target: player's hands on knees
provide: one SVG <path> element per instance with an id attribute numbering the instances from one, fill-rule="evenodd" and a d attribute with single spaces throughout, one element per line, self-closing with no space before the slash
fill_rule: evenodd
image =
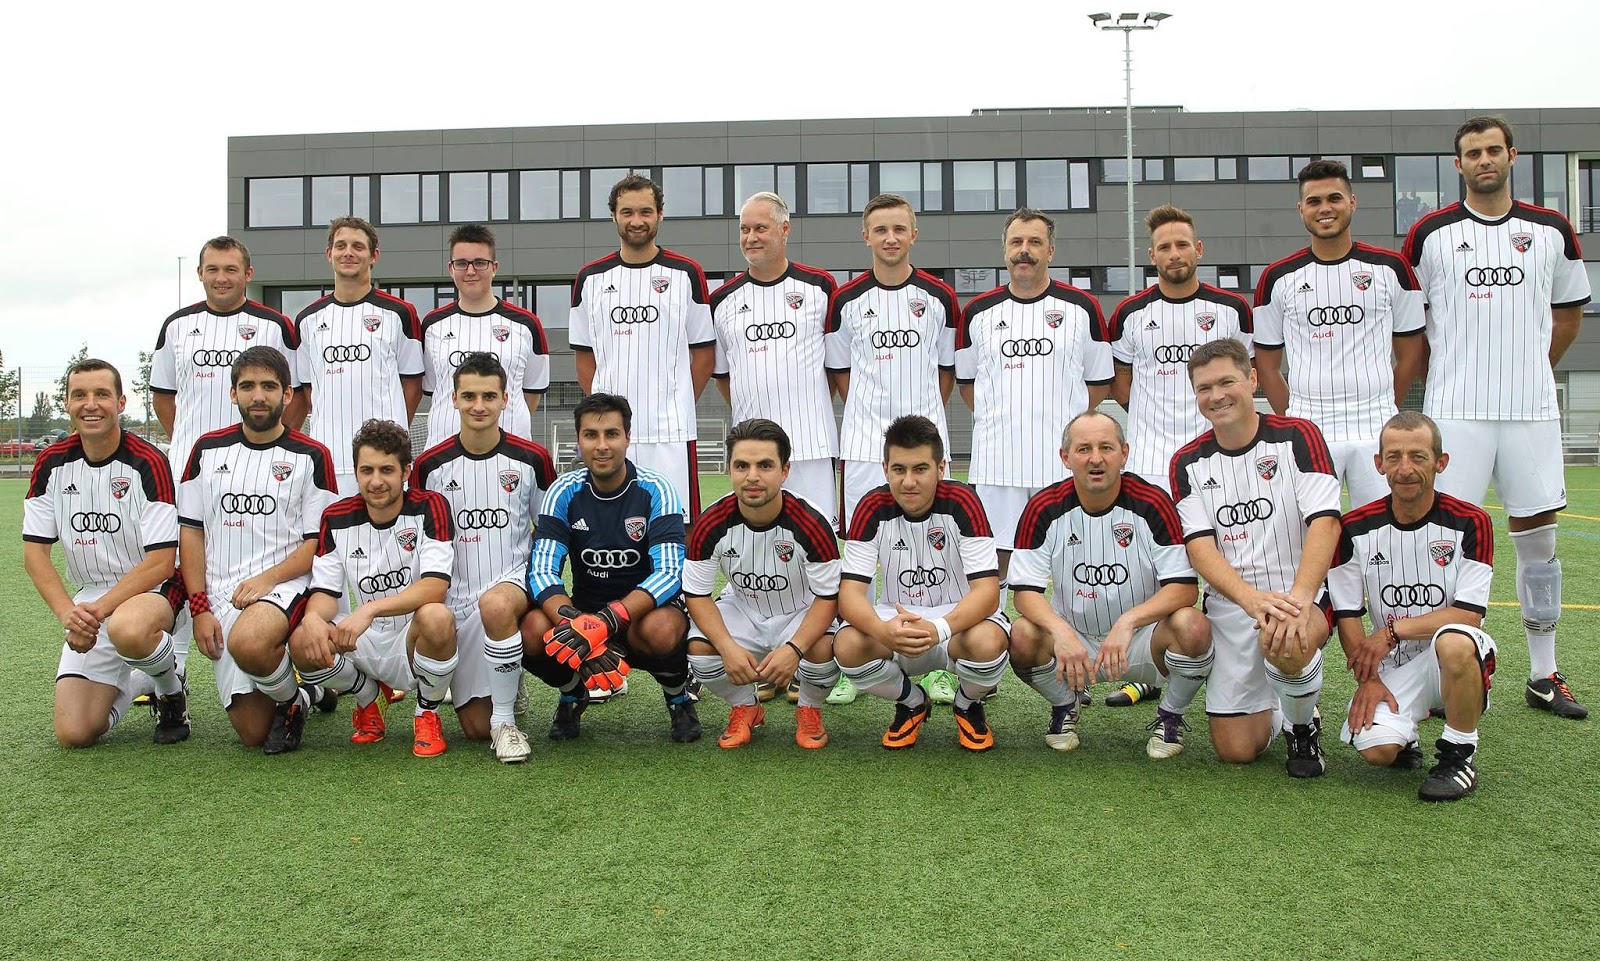
<path id="1" fill-rule="evenodd" d="M 1359 684 L 1352 700 L 1347 719 L 1349 729 L 1353 733 L 1358 733 L 1372 726 L 1378 705 L 1386 703 L 1392 711 L 1398 711 L 1398 702 L 1383 681 L 1375 677 Z"/>
<path id="2" fill-rule="evenodd" d="M 1358 683 L 1367 681 L 1377 677 L 1380 666 L 1391 650 L 1388 640 L 1388 631 L 1386 627 L 1373 632 L 1360 641 L 1354 653 L 1347 658 L 1347 665 L 1352 671 Z"/>
<path id="3" fill-rule="evenodd" d="M 1255 620 L 1258 630 L 1264 630 L 1271 619 L 1288 620 L 1300 614 L 1302 605 L 1290 595 L 1278 592 L 1261 591 L 1251 588 L 1240 604 L 1241 608 Z"/>
<path id="4" fill-rule="evenodd" d="M 735 644 L 732 651 L 721 653 L 725 670 L 730 681 L 737 685 L 751 685 L 761 679 L 761 668 L 752 654 Z"/>
<path id="5" fill-rule="evenodd" d="M 231 597 L 230 602 L 235 609 L 242 610 L 272 591 L 277 586 L 259 574 L 241 582 Z"/>
<path id="6" fill-rule="evenodd" d="M 793 679 L 798 668 L 800 657 L 789 644 L 781 644 L 767 654 L 760 663 L 758 670 L 761 678 L 779 689 L 787 688 Z"/>
<path id="7" fill-rule="evenodd" d="M 220 658 L 224 649 L 224 641 L 219 621 L 212 612 L 204 611 L 193 617 L 193 636 L 194 642 L 204 656 L 214 661 Z"/>
<path id="8" fill-rule="evenodd" d="M 593 654 L 581 663 L 577 670 L 578 679 L 591 691 L 607 692 L 620 688 L 631 668 L 624 658 L 619 648 L 607 647 L 599 653 Z"/>
<path id="9" fill-rule="evenodd" d="M 88 646 L 80 647 L 74 645 L 73 649 L 82 652 L 92 646 L 101 626 L 101 619 L 97 611 L 87 604 L 76 604 L 57 619 L 68 634 L 68 643 L 73 644 L 72 634 L 88 638 Z"/>
<path id="10" fill-rule="evenodd" d="M 895 652 L 911 657 L 919 656 L 930 650 L 937 641 L 937 630 L 920 615 L 910 611 L 896 603 L 896 614 L 886 622 L 889 629 L 888 644 Z"/>
<path id="11" fill-rule="evenodd" d="M 333 627 L 320 617 L 308 615 L 292 638 L 293 657 L 297 665 L 312 669 L 324 669 L 331 668 L 338 653 L 333 640 Z"/>
<path id="12" fill-rule="evenodd" d="M 572 606 L 563 606 L 558 610 L 563 620 L 552 628 L 544 637 L 544 649 L 546 654 L 568 667 L 577 670 L 588 658 L 605 652 L 609 627 L 597 617 L 585 614 Z"/>
<path id="13" fill-rule="evenodd" d="M 1100 647 L 1090 673 L 1090 677 L 1098 677 L 1103 670 L 1107 679 L 1114 681 L 1124 677 L 1128 668 L 1128 652 L 1133 636 L 1133 629 L 1123 620 L 1119 618 Z"/>
<path id="14" fill-rule="evenodd" d="M 370 627 L 374 618 L 364 605 L 350 613 L 333 626 L 332 635 L 332 642 L 336 650 L 342 653 L 350 653 L 356 650 L 359 639 Z"/>
<path id="15" fill-rule="evenodd" d="M 1051 627 L 1050 632 L 1053 642 L 1053 652 L 1057 662 L 1056 680 L 1068 682 L 1074 691 L 1085 690 L 1091 675 L 1090 670 L 1091 666 L 1087 647 L 1071 626 L 1064 623 Z"/>

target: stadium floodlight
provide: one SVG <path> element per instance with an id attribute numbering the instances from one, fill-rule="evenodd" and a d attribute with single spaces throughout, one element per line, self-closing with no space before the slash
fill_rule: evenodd
<path id="1" fill-rule="evenodd" d="M 1121 31 L 1124 36 L 1125 72 L 1125 163 L 1127 210 L 1128 265 L 1128 294 L 1138 293 L 1139 285 L 1136 277 L 1140 275 L 1136 258 L 1134 193 L 1135 185 L 1132 115 L 1132 77 L 1131 38 L 1132 32 L 1153 30 L 1172 15 L 1164 12 L 1152 11 L 1147 13 L 1123 12 L 1114 21 L 1110 13 L 1089 14 L 1092 25 L 1101 31 Z"/>

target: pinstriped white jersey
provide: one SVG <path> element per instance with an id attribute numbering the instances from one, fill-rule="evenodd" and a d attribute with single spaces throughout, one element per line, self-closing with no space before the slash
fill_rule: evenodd
<path id="1" fill-rule="evenodd" d="M 520 437 L 531 436 L 531 418 L 526 402 L 516 394 L 543 394 L 549 387 L 549 356 L 544 331 L 536 314 L 498 299 L 494 308 L 482 314 L 471 314 L 454 302 L 430 312 L 422 321 L 423 390 L 434 398 L 429 410 L 427 447 L 434 447 L 460 432 L 460 415 L 451 402 L 454 373 L 465 353 L 484 352 L 496 355 L 506 372 L 508 403 L 498 422 L 502 430 Z"/>
<path id="2" fill-rule="evenodd" d="M 372 520 L 360 495 L 337 501 L 325 510 L 320 520 L 317 550 L 311 573 L 310 590 L 338 598 L 343 596 L 347 585 L 354 593 L 356 607 L 376 599 L 393 596 L 419 580 L 431 577 L 451 582 L 454 549 L 449 506 L 440 494 L 410 489 L 404 493 L 398 516 L 380 525 Z M 375 618 L 370 629 L 380 633 L 393 633 L 407 628 L 411 614 Z"/>
<path id="3" fill-rule="evenodd" d="M 1408 236 L 1403 254 L 1420 279 L 1429 306 L 1427 328 L 1430 353 L 1423 410 L 1435 419 L 1550 420 L 1559 416 L 1549 353 L 1553 330 L 1551 308 L 1586 304 L 1592 295 L 1577 238 L 1566 218 L 1555 211 L 1516 201 L 1507 216 L 1492 222 L 1458 202 L 1416 222 Z"/>
<path id="4" fill-rule="evenodd" d="M 123 430 L 117 449 L 103 463 L 90 462 L 76 433 L 49 447 L 36 459 L 24 504 L 23 541 L 46 544 L 61 542 L 69 580 L 82 591 L 109 589 L 143 561 L 149 551 L 177 547 L 178 532 L 173 481 L 166 459 L 156 447 Z"/>
<path id="5" fill-rule="evenodd" d="M 1024 301 L 1002 286 L 974 298 L 965 306 L 955 354 L 957 382 L 973 384 L 974 408 L 973 450 L 968 483 L 1039 489 L 1066 476 L 1057 453 L 1065 423 L 1088 407 L 1088 384 L 1110 384 L 1115 371 L 1099 301 L 1078 289 L 1053 280 L 1041 295 Z"/>
<path id="6" fill-rule="evenodd" d="M 240 352 L 252 346 L 269 346 L 284 355 L 291 375 L 287 387 L 297 386 L 297 341 L 291 322 L 281 313 L 249 300 L 232 312 L 214 314 L 203 301 L 171 314 L 162 325 L 151 360 L 150 383 L 153 392 L 176 396 L 169 464 L 181 470 L 194 443 L 201 435 L 239 422 L 238 410 L 230 395 L 231 365 Z"/>
<path id="7" fill-rule="evenodd" d="M 1419 521 L 1403 525 L 1395 518 L 1390 496 L 1355 509 L 1345 517 L 1337 552 L 1328 576 L 1328 589 L 1336 617 L 1360 617 L 1369 611 L 1374 628 L 1401 618 L 1418 616 L 1450 606 L 1481 615 L 1486 613 L 1493 571 L 1493 533 L 1490 519 L 1482 508 L 1439 492 L 1431 510 Z M 1401 665 L 1430 648 L 1432 638 L 1404 639 L 1385 659 L 1380 670 Z"/>
<path id="8" fill-rule="evenodd" d="M 197 441 L 181 477 L 178 493 L 179 524 L 204 530 L 207 592 L 228 597 L 241 582 L 285 561 L 305 540 L 316 538 L 322 512 L 336 497 L 336 479 L 328 449 L 305 434 L 287 429 L 275 442 L 255 444 L 245 438 L 240 425 L 206 434 Z"/>
<path id="9" fill-rule="evenodd" d="M 1307 525 L 1322 516 L 1340 517 L 1340 486 L 1322 435 L 1311 421 L 1261 414 L 1259 429 L 1251 445 L 1236 451 L 1222 448 L 1210 430 L 1179 450 L 1171 462 L 1171 481 L 1186 542 L 1205 536 L 1214 537 L 1221 554 L 1249 585 L 1259 590 L 1286 592 L 1292 587 L 1301 557 Z"/>
<path id="10" fill-rule="evenodd" d="M 455 561 L 446 603 L 459 614 L 473 610 L 479 596 L 507 574 L 516 574 L 516 581 L 525 588 L 534 519 L 556 475 L 552 459 L 543 445 L 503 432 L 499 444 L 484 456 L 467 452 L 458 435 L 423 453 L 416 461 L 409 479 L 410 489 L 436 491 L 448 502 L 455 535 Z"/>
<path id="11" fill-rule="evenodd" d="M 998 558 L 989 521 L 975 492 L 963 483 L 947 480 L 939 482 L 929 512 L 914 519 L 896 503 L 887 485 L 874 489 L 862 498 L 852 519 L 842 555 L 841 577 L 871 584 L 881 567 L 881 594 L 876 603 L 928 607 L 959 603 L 969 592 L 969 580 L 998 576 Z"/>
<path id="12" fill-rule="evenodd" d="M 306 432 L 330 450 L 337 473 L 354 474 L 351 441 L 360 424 L 371 418 L 385 419 L 406 428 L 408 420 L 401 378 L 423 375 L 420 323 L 413 305 L 375 288 L 354 304 L 342 304 L 329 294 L 312 303 L 297 316 L 295 326 L 299 340 L 299 383 L 311 385 L 313 410 Z"/>
<path id="13" fill-rule="evenodd" d="M 1173 452 L 1210 428 L 1197 406 L 1185 366 L 1190 356 L 1199 345 L 1229 336 L 1252 348 L 1253 316 L 1248 300 L 1240 295 L 1203 284 L 1195 295 L 1176 300 L 1166 298 L 1157 284 L 1120 302 L 1109 324 L 1115 362 L 1132 368 L 1128 424 L 1129 458 L 1127 470 L 1155 483 L 1166 477 Z"/>
<path id="14" fill-rule="evenodd" d="M 1255 347 L 1283 349 L 1290 397 L 1287 415 L 1313 420 L 1330 442 L 1377 438 L 1383 424 L 1396 412 L 1392 355 L 1394 336 L 1421 335 L 1425 324 L 1423 296 L 1415 276 L 1400 253 L 1357 243 L 1346 257 L 1334 262 L 1319 261 L 1307 248 L 1268 267 L 1258 285 L 1254 309 Z"/>
<path id="15" fill-rule="evenodd" d="M 1081 635 L 1103 638 L 1126 612 L 1149 599 L 1163 586 L 1174 583 L 1199 583 L 1189 560 L 1177 511 L 1166 491 L 1133 475 L 1123 474 L 1121 491 L 1109 509 L 1092 514 L 1084 509 L 1072 478 L 1045 488 L 1031 498 L 1020 519 L 1008 577 L 1012 589 L 1044 592 L 1053 581 L 1052 608 Z"/>
<path id="16" fill-rule="evenodd" d="M 615 393 L 627 397 L 633 409 L 631 440 L 636 443 L 688 442 L 698 437 L 689 349 L 713 346 L 714 340 L 705 275 L 698 262 L 663 248 L 651 262 L 635 265 L 624 263 L 617 252 L 586 265 L 574 281 L 568 340 L 574 350 L 592 352 L 596 364 L 592 391 Z"/>
<path id="17" fill-rule="evenodd" d="M 880 284 L 870 270 L 837 289 L 830 303 L 825 348 L 827 370 L 850 372 L 850 383 L 841 432 L 842 459 L 875 463 L 882 462 L 884 432 L 896 417 L 917 414 L 933 420 L 949 450 L 948 430 L 939 383 L 941 369 L 953 371 L 956 333 L 961 321 L 960 305 L 950 287 L 924 270 L 915 270 L 905 283 L 891 287 Z"/>
<path id="18" fill-rule="evenodd" d="M 793 460 L 827 459 L 838 456 L 838 435 L 825 368 L 824 338 L 829 300 L 836 287 L 832 274 L 793 262 L 779 280 L 765 284 L 743 272 L 713 293 L 710 300 L 716 339 L 715 377 L 728 379 L 734 424 L 753 417 L 767 417 L 782 426 L 790 438 Z"/>
<path id="19" fill-rule="evenodd" d="M 710 597 L 719 571 L 728 578 L 720 600 L 741 606 L 758 621 L 807 611 L 816 598 L 836 599 L 840 576 L 840 554 L 831 524 L 820 510 L 800 496 L 784 490 L 779 517 L 765 527 L 753 527 L 740 513 L 737 493 L 726 494 L 701 514 L 689 536 L 682 591 L 688 597 Z"/>

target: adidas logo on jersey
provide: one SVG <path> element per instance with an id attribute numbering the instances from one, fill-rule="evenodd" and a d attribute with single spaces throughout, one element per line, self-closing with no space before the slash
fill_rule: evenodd
<path id="1" fill-rule="evenodd" d="M 749 313 L 751 309 L 748 303 L 740 305 L 737 312 L 742 314 L 745 313 Z"/>
<path id="2" fill-rule="evenodd" d="M 189 336 L 198 336 L 202 334 L 200 328 L 196 327 L 189 332 Z"/>
<path id="3" fill-rule="evenodd" d="M 608 284 L 602 293 L 616 293 L 617 291 L 616 287 L 612 284 Z"/>
<path id="4" fill-rule="evenodd" d="M 892 547 L 893 550 L 902 551 L 910 550 L 903 539 L 900 539 Z"/>
<path id="5" fill-rule="evenodd" d="M 226 474 L 230 472 L 228 464 L 224 463 L 214 470 L 214 473 L 221 474 Z"/>
<path id="6" fill-rule="evenodd" d="M 1004 319 L 1001 319 L 996 325 L 996 329 L 1007 329 L 1008 325 Z"/>
<path id="7" fill-rule="evenodd" d="M 1471 252 L 1473 249 L 1468 241 L 1463 240 L 1455 249 L 1456 252 Z"/>
<path id="8" fill-rule="evenodd" d="M 1380 552 L 1373 555 L 1369 561 L 1369 566 L 1380 566 L 1389 565 L 1389 560 Z"/>
<path id="9" fill-rule="evenodd" d="M 444 487 L 444 491 L 459 491 L 462 487 L 455 479 L 451 479 Z"/>
<path id="10" fill-rule="evenodd" d="M 1297 290 L 1296 293 L 1310 293 L 1314 292 L 1313 287 L 1307 282 L 1303 282 Z"/>
<path id="11" fill-rule="evenodd" d="M 365 558 L 366 556 L 362 548 L 358 546 L 352 551 L 351 556 L 353 558 Z"/>
<path id="12" fill-rule="evenodd" d="M 1214 490 L 1220 488 L 1220 484 L 1213 478 L 1209 478 L 1201 485 L 1200 490 Z"/>
<path id="13" fill-rule="evenodd" d="M 571 526 L 571 530 L 576 531 L 583 531 L 587 532 L 590 529 L 586 522 L 586 518 L 581 518 Z"/>
<path id="14" fill-rule="evenodd" d="M 453 331 L 445 333 L 441 339 L 455 339 L 456 335 Z"/>
<path id="15" fill-rule="evenodd" d="M 1159 329 L 1159 323 L 1155 318 L 1151 318 L 1144 327 L 1148 330 Z"/>
<path id="16" fill-rule="evenodd" d="M 318 324 L 317 331 L 325 331 L 329 329 L 329 326 L 325 320 Z"/>
<path id="17" fill-rule="evenodd" d="M 1077 546 L 1081 544 L 1081 540 L 1075 533 L 1071 533 L 1066 543 L 1069 546 Z"/>
<path id="18" fill-rule="evenodd" d="M 735 558 L 739 557 L 739 553 L 736 548 L 730 545 L 721 555 L 725 558 Z"/>
<path id="19" fill-rule="evenodd" d="M 69 483 L 63 491 L 63 495 L 77 495 L 79 492 L 74 483 Z"/>
<path id="20" fill-rule="evenodd" d="M 869 307 L 864 313 L 863 316 L 865 318 L 876 318 L 877 314 L 873 309 Z"/>

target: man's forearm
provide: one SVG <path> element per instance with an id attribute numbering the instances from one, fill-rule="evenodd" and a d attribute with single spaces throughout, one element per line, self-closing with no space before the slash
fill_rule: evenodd
<path id="1" fill-rule="evenodd" d="M 1325 582 L 1337 546 L 1342 523 L 1337 517 L 1325 516 L 1314 520 L 1308 528 L 1291 594 L 1305 603 L 1313 601 Z"/>
<path id="2" fill-rule="evenodd" d="M 1213 536 L 1205 536 L 1189 541 L 1187 547 L 1191 564 L 1212 590 L 1236 604 L 1243 606 L 1243 599 L 1251 588 L 1222 555 Z"/>
<path id="3" fill-rule="evenodd" d="M 73 607 L 72 597 L 68 592 L 51 558 L 51 545 L 34 542 L 24 542 L 24 566 L 37 591 L 58 619 Z"/>
<path id="4" fill-rule="evenodd" d="M 1127 610 L 1119 620 L 1127 620 L 1134 630 L 1158 622 L 1183 608 L 1193 607 L 1198 597 L 1198 585 L 1182 583 L 1173 583 L 1162 586 L 1143 602 Z"/>
<path id="5" fill-rule="evenodd" d="M 969 580 L 969 591 L 944 618 L 953 635 L 975 626 L 996 612 L 999 605 L 998 577 L 985 577 Z"/>
<path id="6" fill-rule="evenodd" d="M 104 595 L 96 601 L 97 605 L 108 613 L 129 599 L 155 589 L 171 577 L 175 569 L 176 548 L 166 548 L 153 552 L 149 552 L 143 560 L 125 575 Z"/>

